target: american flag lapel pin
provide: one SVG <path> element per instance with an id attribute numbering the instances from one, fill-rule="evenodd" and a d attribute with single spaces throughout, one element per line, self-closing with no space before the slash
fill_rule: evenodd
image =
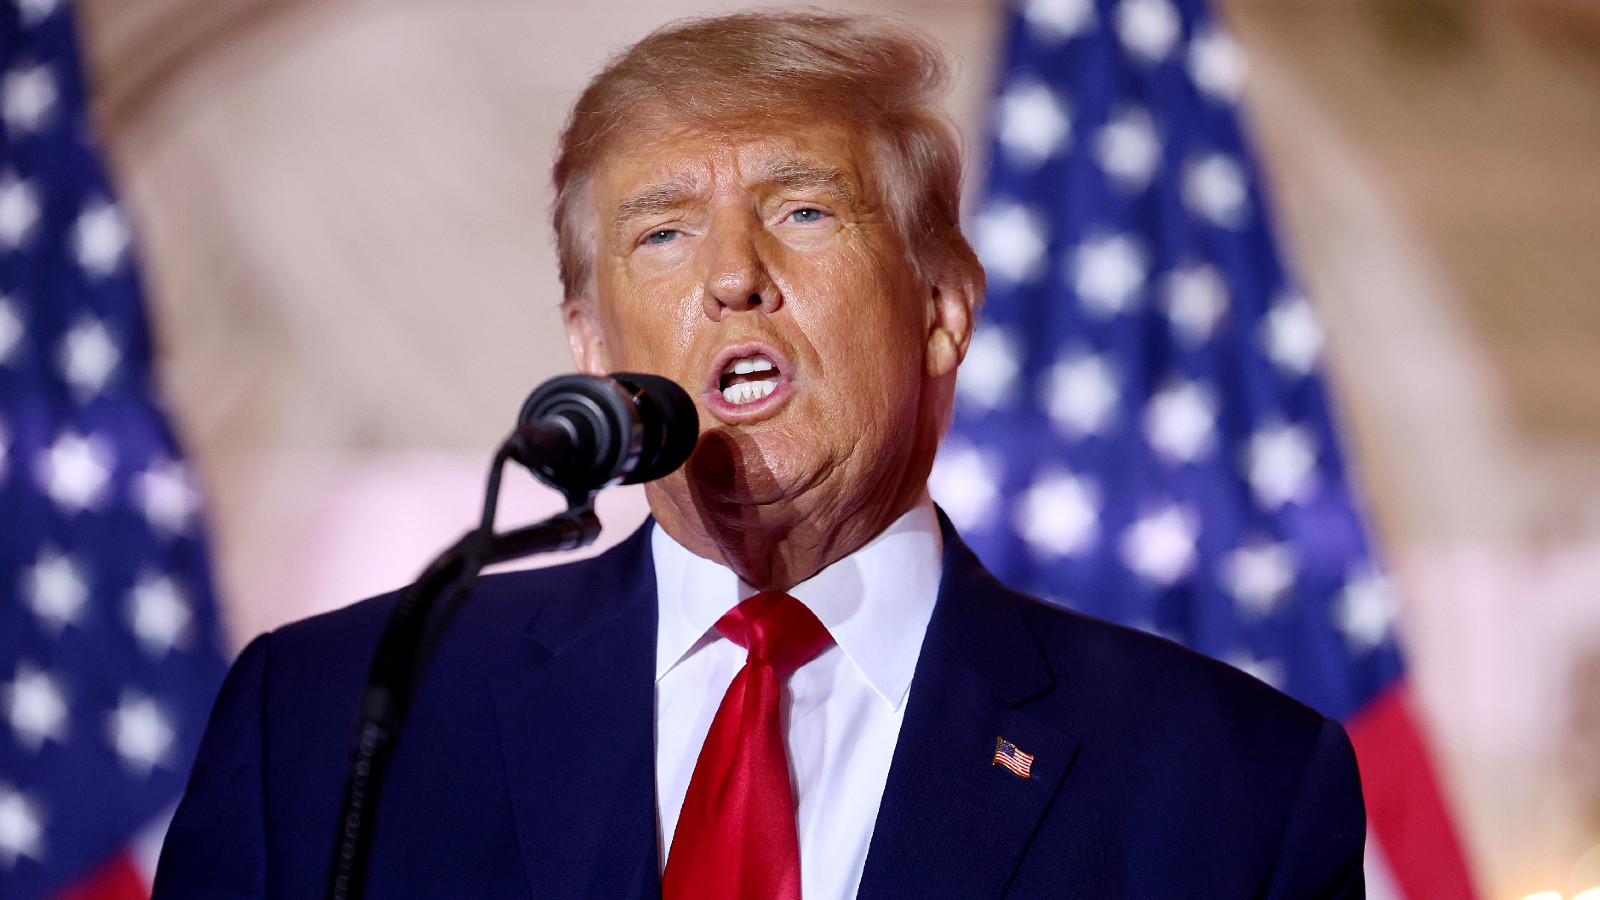
<path id="1" fill-rule="evenodd" d="M 1031 766 L 1036 756 L 1021 751 L 1017 746 L 1002 737 L 998 737 L 992 765 L 1002 765 L 1020 777 L 1031 780 Z"/>

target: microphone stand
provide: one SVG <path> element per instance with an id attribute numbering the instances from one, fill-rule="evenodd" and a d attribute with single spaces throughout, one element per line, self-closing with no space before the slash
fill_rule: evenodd
<path id="1" fill-rule="evenodd" d="M 336 848 L 326 896 L 331 900 L 353 900 L 362 896 L 377 802 L 387 766 L 423 670 L 453 616 L 466 601 L 478 573 L 484 566 L 541 553 L 579 548 L 595 541 L 602 527 L 594 512 L 591 491 L 565 491 L 569 510 L 541 522 L 500 534 L 493 529 L 502 472 L 511 452 L 503 444 L 491 467 L 480 524 L 433 560 L 412 584 L 403 589 L 384 626 L 362 696 L 359 723 L 347 777 Z"/>

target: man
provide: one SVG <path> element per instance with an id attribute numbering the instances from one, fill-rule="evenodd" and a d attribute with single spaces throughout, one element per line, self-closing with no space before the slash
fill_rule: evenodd
<path id="1" fill-rule="evenodd" d="M 679 24 L 650 36 L 614 60 L 576 103 L 555 170 L 565 323 L 579 369 L 648 371 L 672 377 L 696 396 L 702 436 L 685 469 L 647 486 L 654 521 L 617 548 L 587 563 L 484 579 L 432 659 L 389 773 L 370 866 L 369 897 L 915 897 L 1361 897 L 1363 820 L 1354 756 L 1339 726 L 1240 673 L 1161 640 L 1051 608 L 1006 590 L 985 572 L 929 501 L 925 485 L 982 294 L 983 275 L 957 224 L 959 161 L 954 139 L 934 109 L 943 77 L 938 55 L 917 38 L 875 21 L 818 15 L 748 14 Z M 313 897 L 326 879 L 356 696 L 390 596 L 290 626 L 254 641 L 230 674 L 163 854 L 157 897 Z"/>

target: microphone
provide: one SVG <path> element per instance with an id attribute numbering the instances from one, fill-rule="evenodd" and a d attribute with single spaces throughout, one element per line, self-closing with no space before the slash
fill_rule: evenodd
<path id="1" fill-rule="evenodd" d="M 614 373 L 610 376 L 566 375 L 551 379 L 533 391 L 521 409 L 518 426 L 501 450 L 547 484 L 570 497 L 582 498 L 612 483 L 636 484 L 662 477 L 681 466 L 693 450 L 699 435 L 697 410 L 688 394 L 670 379 L 642 373 Z"/>
<path id="2" fill-rule="evenodd" d="M 648 374 L 617 373 L 607 377 L 567 375 L 545 382 L 527 398 L 519 416 L 519 425 L 498 451 L 489 478 L 481 524 L 437 557 L 412 584 L 401 592 L 384 625 L 360 702 L 361 715 L 349 765 L 327 894 L 329 900 L 361 898 L 373 834 L 374 803 L 380 792 L 393 746 L 407 717 L 413 692 L 425 665 L 457 609 L 467 600 L 481 566 L 549 551 L 575 549 L 593 542 L 602 528 L 590 502 L 595 491 L 612 483 L 639 483 L 660 478 L 682 465 L 695 447 L 699 432 L 697 411 L 688 393 L 668 379 Z M 516 460 L 566 496 L 570 509 L 545 521 L 504 533 L 495 533 L 494 518 L 504 461 Z"/>

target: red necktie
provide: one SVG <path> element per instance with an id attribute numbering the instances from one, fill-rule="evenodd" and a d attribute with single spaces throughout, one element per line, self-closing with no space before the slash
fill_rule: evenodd
<path id="1" fill-rule="evenodd" d="M 750 597 L 716 622 L 719 632 L 748 650 L 747 661 L 726 691 L 698 758 L 675 831 L 662 886 L 663 900 L 800 900 L 800 861 L 795 808 L 779 715 L 783 679 L 833 642 L 825 627 L 803 604 L 782 592 L 763 592 Z"/>

